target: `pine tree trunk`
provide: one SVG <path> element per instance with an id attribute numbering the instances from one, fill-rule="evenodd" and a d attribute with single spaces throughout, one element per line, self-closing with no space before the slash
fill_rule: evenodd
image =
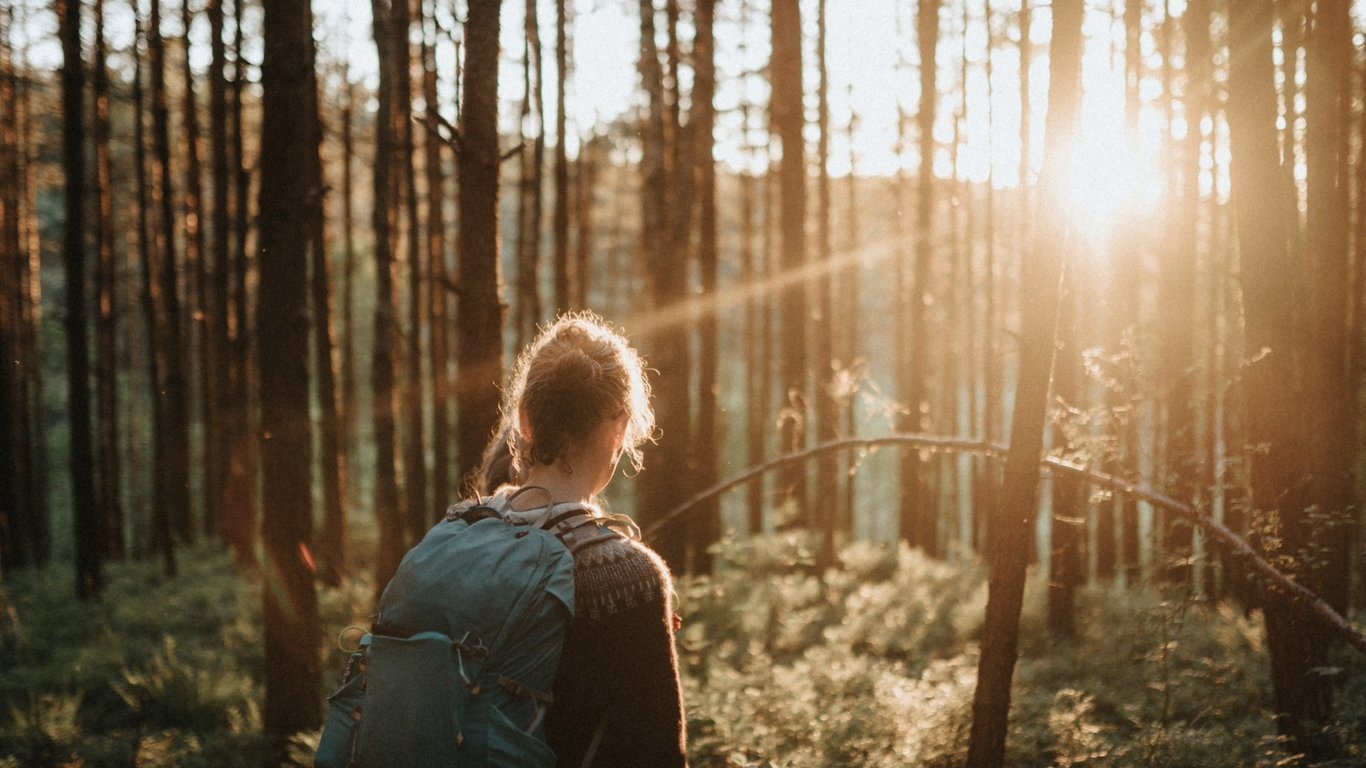
<path id="1" fill-rule="evenodd" d="M 95 275 L 97 300 L 96 327 L 97 447 L 98 513 L 105 526 L 105 552 L 110 560 L 124 560 L 126 553 L 124 543 L 124 518 L 121 494 L 119 447 L 120 439 L 117 376 L 118 342 L 117 328 L 119 315 L 117 267 L 114 243 L 113 196 L 110 139 L 109 86 L 104 18 L 104 0 L 95 0 L 95 58 L 93 72 L 93 110 L 96 169 L 95 239 L 98 264 Z"/>
<path id="2" fill-rule="evenodd" d="M 519 349 L 535 337 L 537 324 L 542 320 L 543 310 L 540 285 L 541 173 L 544 147 L 542 105 L 541 52 L 536 0 L 527 0 L 524 7 L 523 94 L 519 125 L 522 141 L 518 155 L 520 167 L 519 182 L 517 261 L 517 283 L 518 289 L 516 345 Z M 534 137 L 527 136 L 529 130 L 537 130 Z"/>
<path id="3" fill-rule="evenodd" d="M 672 215 L 679 215 L 670 193 L 673 188 L 669 167 L 670 148 L 664 74 L 655 40 L 655 9 L 651 0 L 640 0 L 641 31 L 639 67 L 649 103 L 642 129 L 641 196 L 644 253 L 652 311 L 662 314 L 679 309 L 686 293 L 686 271 L 674 235 Z M 689 405 L 686 338 L 679 323 L 663 322 L 652 329 L 644 343 L 645 356 L 656 371 L 656 415 L 662 439 L 647 452 L 646 466 L 638 487 L 644 518 L 665 512 L 679 496 L 680 479 L 675 468 L 687 466 L 689 443 Z M 662 544 L 659 551 L 674 571 L 681 572 L 686 568 L 687 528 L 675 528 Z"/>
<path id="4" fill-rule="evenodd" d="M 498 423 L 499 382 L 503 378 L 502 334 L 504 321 L 498 251 L 499 150 L 497 125 L 500 0 L 470 0 L 466 30 L 465 78 L 460 116 L 462 150 L 458 157 L 459 216 L 457 280 L 460 292 L 456 326 L 458 368 L 456 388 L 458 439 L 458 465 L 463 487 L 479 464 L 482 454 Z"/>
<path id="5" fill-rule="evenodd" d="M 82 601 L 97 598 L 104 588 L 103 564 L 106 557 L 106 520 L 97 501 L 94 477 L 94 446 L 91 413 L 90 370 L 88 342 L 90 313 L 87 299 L 85 245 L 86 229 L 84 210 L 86 182 L 84 101 L 85 71 L 81 41 L 81 3 L 77 0 L 57 0 L 55 6 L 63 52 L 61 75 L 63 167 L 65 199 L 63 254 L 66 297 L 64 325 L 67 345 L 68 409 L 72 516 L 75 544 L 76 594 Z"/>
<path id="6" fill-rule="evenodd" d="M 1081 0 L 1059 0 L 1053 3 L 1053 33 L 1050 48 L 1051 73 L 1044 166 L 1034 243 L 1023 266 L 1020 289 L 1021 305 L 1021 331 L 1019 376 L 1000 503 L 988 528 L 989 595 L 984 625 L 967 762 L 969 768 L 1003 765 L 1009 716 L 1013 672 L 1018 655 L 1019 625 L 1034 516 L 1056 334 L 1060 280 L 1068 237 L 1065 215 L 1057 201 L 1066 171 L 1066 154 L 1074 131 L 1080 96 L 1081 21 L 1085 11 Z"/>
<path id="7" fill-rule="evenodd" d="M 779 423 L 780 450 L 786 454 L 805 448 L 806 437 L 804 428 L 808 398 L 807 374 L 806 283 L 796 278 L 806 265 L 806 169 L 805 165 L 801 25 L 800 10 L 798 0 L 774 0 L 771 11 L 772 57 L 770 68 L 772 91 L 770 106 L 770 130 L 776 134 L 781 153 L 778 181 L 781 198 L 780 214 L 781 222 L 780 272 L 793 278 L 777 293 L 781 325 L 780 380 L 780 412 L 784 413 Z M 777 477 L 781 496 L 777 501 L 787 514 L 806 515 L 806 487 L 805 468 L 797 464 Z"/>
<path id="8" fill-rule="evenodd" d="M 431 371 L 433 425 L 432 434 L 434 468 L 432 494 L 434 506 L 439 509 L 453 500 L 449 450 L 450 436 L 448 403 L 450 384 L 447 369 L 449 355 L 447 338 L 448 306 L 445 217 L 445 178 L 438 106 L 438 75 L 435 57 L 435 36 L 429 41 L 426 32 L 428 21 L 435 25 L 435 2 L 423 13 L 423 69 L 425 177 L 426 181 L 426 226 L 425 259 L 429 272 L 427 284 L 430 324 L 429 364 Z"/>
<path id="9" fill-rule="evenodd" d="M 205 269 L 212 296 L 207 296 L 209 333 L 207 346 L 211 383 L 205 393 L 205 429 L 210 441 L 205 449 L 206 528 L 212 536 L 224 540 L 225 490 L 229 459 L 232 451 L 228 414 L 231 410 L 230 365 L 229 249 L 231 228 L 229 192 L 231 181 L 229 169 L 227 67 L 223 0 L 208 0 L 206 11 L 210 27 L 209 110 L 210 179 L 212 212 Z"/>
<path id="10" fill-rule="evenodd" d="M 142 284 L 141 302 L 147 343 L 148 381 L 151 386 L 153 447 L 151 544 L 154 552 L 162 556 L 164 574 L 168 577 L 174 576 L 177 570 L 166 474 L 158 470 L 167 451 L 165 402 L 159 395 L 165 383 L 165 344 L 164 313 L 158 308 L 161 303 L 159 268 L 151 219 L 153 204 L 146 146 L 145 125 L 146 98 L 143 83 L 142 54 L 136 55 L 133 88 L 134 116 L 134 159 L 137 179 L 138 245 Z M 136 48 L 140 54 L 145 34 L 140 23 Z"/>
<path id="11" fill-rule="evenodd" d="M 21 491 L 28 454 L 25 426 L 27 407 L 22 393 L 23 372 L 21 366 L 2 365 L 0 369 L 0 574 L 19 565 L 27 565 L 32 556 L 25 534 L 29 511 Z M 0 360 L 22 360 L 22 289 L 20 265 L 23 259 L 18 218 L 18 199 L 22 190 L 16 109 L 0 111 Z M 12 6 L 0 10 L 0 103 L 16 103 L 16 78 L 11 41 L 15 12 Z"/>
<path id="12" fill-rule="evenodd" d="M 553 232 L 553 258 L 555 274 L 555 304 L 557 313 L 583 306 L 584 302 L 574 302 L 574 294 L 580 274 L 576 268 L 577 263 L 569 258 L 569 230 L 570 192 L 567 144 L 566 82 L 569 76 L 568 59 L 567 19 L 569 0 L 556 0 L 556 102 L 555 129 L 556 141 L 553 176 L 555 195 L 552 226 Z"/>
<path id="13" fill-rule="evenodd" d="M 300 115 L 299 106 L 308 104 L 313 68 L 309 6 L 305 0 L 265 0 L 263 25 L 262 106 L 259 206 L 260 301 L 256 304 L 259 341 L 263 492 L 262 541 L 265 553 L 262 619 L 265 639 L 265 701 L 262 720 L 266 732 L 281 741 L 295 732 L 317 728 L 320 720 L 320 643 L 317 597 L 313 584 L 311 483 L 312 450 L 309 405 L 307 290 L 308 254 L 312 216 L 310 186 L 316 180 L 317 134 L 310 109 Z"/>
<path id="14" fill-rule="evenodd" d="M 182 0 L 181 17 L 183 31 L 182 80 L 183 90 L 182 97 L 185 161 L 182 227 L 186 251 L 185 261 L 188 311 L 186 329 L 189 333 L 186 346 L 187 359 L 195 356 L 198 375 L 198 401 L 201 417 L 199 464 L 206 480 L 201 485 L 203 513 L 203 533 L 211 537 L 218 527 L 216 499 L 210 495 L 212 489 L 207 481 L 216 441 L 210 426 L 210 411 L 216 397 L 216 380 L 212 374 L 211 331 L 210 278 L 203 223 L 206 219 L 202 191 L 202 160 L 201 133 L 195 83 L 191 62 L 190 30 L 194 19 L 188 0 Z M 187 418 L 190 418 L 190 396 L 187 391 Z"/>
<path id="15" fill-rule="evenodd" d="M 164 423 L 166 450 L 157 470 L 165 474 L 168 510 L 175 536 L 188 543 L 195 539 L 189 481 L 189 406 L 180 286 L 181 265 L 177 247 L 177 219 L 175 212 L 170 145 L 170 120 L 166 82 L 165 42 L 161 30 L 161 0 L 151 0 L 148 37 L 152 108 L 153 154 L 155 163 L 154 202 L 160 217 L 157 241 L 161 302 L 165 332 Z"/>
<path id="16" fill-rule="evenodd" d="M 816 283 L 817 316 L 814 325 L 814 364 L 816 439 L 818 443 L 835 439 L 839 436 L 838 414 L 834 382 L 834 348 L 835 322 L 833 287 L 835 269 L 831 232 L 831 183 L 828 169 L 830 149 L 829 71 L 826 60 L 827 16 L 827 0 L 820 0 L 817 6 L 817 62 L 819 81 L 818 102 L 817 190 L 818 208 L 816 218 L 817 235 L 816 256 L 822 264 Z M 823 570 L 836 565 L 836 511 L 838 504 L 838 457 L 832 453 L 822 455 L 817 462 L 815 521 L 820 540 L 817 560 L 818 568 Z"/>
<path id="17" fill-rule="evenodd" d="M 406 215 L 406 255 L 408 282 L 408 330 L 402 367 L 406 369 L 406 393 L 418 402 L 424 401 L 426 379 L 423 372 L 422 331 L 426 318 L 426 293 L 422 286 L 423 244 L 419 223 L 419 201 L 415 169 L 415 126 L 413 115 L 411 70 L 412 61 L 410 0 L 391 2 L 395 88 L 397 185 L 403 210 Z M 402 429 L 405 526 L 409 543 L 416 542 L 424 535 L 436 516 L 428 503 L 425 436 L 425 407 L 403 408 L 404 423 Z"/>
<path id="18" fill-rule="evenodd" d="M 336 586 L 346 571 L 347 526 L 344 503 L 346 484 L 346 459 L 338 400 L 336 346 L 332 308 L 329 248 L 327 244 L 325 195 L 328 188 L 323 153 L 324 131 L 319 104 L 320 86 L 315 64 L 308 70 L 306 119 L 311 130 L 307 160 L 308 175 L 304 202 L 308 226 L 309 300 L 311 304 L 313 368 L 316 373 L 316 395 L 320 410 L 319 443 L 323 505 L 323 529 L 320 538 L 321 577 L 330 585 Z M 307 39 L 307 60 L 316 63 L 316 47 L 311 34 Z M 312 10 L 306 6 L 306 25 L 310 30 L 314 26 Z"/>
<path id="19" fill-rule="evenodd" d="M 698 250 L 701 296 L 705 301 L 717 296 L 718 266 L 717 178 L 713 157 L 715 113 L 714 102 L 716 83 L 715 54 L 715 0 L 698 0 L 695 16 L 696 37 L 693 55 L 695 71 L 692 99 L 691 125 L 697 144 L 693 154 L 697 164 Z M 697 418 L 693 453 L 696 463 L 693 487 L 709 488 L 719 480 L 719 416 L 717 400 L 719 384 L 719 307 L 709 302 L 702 310 L 698 322 L 699 341 Z M 719 504 L 713 502 L 695 511 L 692 523 L 692 560 L 695 573 L 708 574 L 712 571 L 711 546 L 722 538 Z"/>
<path id="20" fill-rule="evenodd" d="M 376 451 L 375 512 L 379 533 L 379 548 L 375 575 L 377 593 L 387 585 L 406 549 L 404 532 L 405 516 L 398 481 L 397 406 L 395 384 L 397 357 L 401 343 L 398 325 L 396 270 L 394 254 L 394 207 L 391 196 L 395 180 L 395 85 L 392 20 L 384 0 L 372 0 L 373 34 L 378 52 L 379 78 L 374 119 L 375 143 L 372 220 L 376 277 L 371 372 L 373 431 Z"/>

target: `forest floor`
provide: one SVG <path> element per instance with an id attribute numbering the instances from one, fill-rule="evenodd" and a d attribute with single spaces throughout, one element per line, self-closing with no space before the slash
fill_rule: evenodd
<path id="1" fill-rule="evenodd" d="M 931 561 L 903 549 L 863 545 L 844 550 L 842 568 L 817 576 L 801 537 L 730 544 L 719 552 L 715 577 L 677 582 L 684 627 L 679 637 L 692 766 L 961 766 L 966 749 L 986 586 L 979 567 Z M 301 734 L 283 754 L 261 733 L 263 651 L 259 623 L 259 582 L 238 577 L 225 553 L 203 548 L 184 552 L 181 575 L 166 581 L 153 563 L 111 565 L 106 598 L 88 605 L 73 599 L 69 566 L 9 574 L 0 594 L 0 766 L 230 766 L 309 765 L 317 734 Z M 1270 684 L 1260 616 L 1182 592 L 1091 587 L 1078 594 L 1075 639 L 1051 639 L 1044 624 L 1043 590 L 1034 579 L 1021 626 L 1021 658 L 1015 675 L 1008 766 L 1279 766 L 1291 764 L 1278 747 L 1269 711 Z M 1322 739 L 1337 756 L 1319 766 L 1366 766 L 1366 660 L 1344 649 L 1336 655 L 1338 721 L 1324 725 Z M 364 624 L 374 587 L 359 577 L 320 591 L 328 689 L 343 666 L 334 638 L 348 624 Z"/>

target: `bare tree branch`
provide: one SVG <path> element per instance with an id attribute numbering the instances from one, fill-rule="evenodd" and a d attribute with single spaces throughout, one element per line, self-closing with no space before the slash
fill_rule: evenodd
<path id="1" fill-rule="evenodd" d="M 1054 456 L 1044 458 L 1042 464 L 1049 473 L 1068 476 L 1128 495 L 1174 514 L 1196 525 L 1225 547 L 1253 572 L 1266 579 L 1269 589 L 1303 605 L 1355 649 L 1366 656 L 1366 635 L 1319 596 L 1279 570 L 1262 556 L 1243 538 L 1227 527 L 1203 514 L 1192 506 L 1152 489 L 1110 474 L 1089 469 Z M 781 455 L 748 469 L 696 494 L 672 508 L 643 531 L 643 539 L 652 540 L 676 519 L 709 500 L 778 468 L 787 467 L 827 453 L 851 450 L 865 450 L 894 445 L 953 453 L 971 453 L 999 459 L 1005 455 L 1007 446 L 973 439 L 917 434 L 901 434 L 870 438 L 841 439 L 824 442 L 803 451 Z"/>

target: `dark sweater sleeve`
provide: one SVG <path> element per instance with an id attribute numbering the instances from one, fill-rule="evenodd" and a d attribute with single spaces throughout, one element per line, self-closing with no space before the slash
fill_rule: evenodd
<path id="1" fill-rule="evenodd" d="M 600 724 L 603 730 L 591 764 L 597 768 L 616 766 L 674 768 L 686 765 L 685 728 L 674 643 L 672 589 L 667 569 L 654 553 L 633 542 L 598 552 L 577 567 L 580 576 L 576 603 L 578 615 L 571 626 L 555 687 L 555 701 L 548 724 L 548 736 L 561 766 L 579 767 Z"/>

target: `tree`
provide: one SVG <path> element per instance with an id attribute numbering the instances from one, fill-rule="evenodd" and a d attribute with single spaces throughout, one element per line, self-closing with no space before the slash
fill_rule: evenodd
<path id="1" fill-rule="evenodd" d="M 379 529 L 379 550 L 376 568 L 376 590 L 381 591 L 395 571 L 404 552 L 404 514 L 397 473 L 397 409 L 395 385 L 398 352 L 400 348 L 394 253 L 394 207 L 389 196 L 394 185 L 395 89 L 392 20 L 385 0 L 371 0 L 373 36 L 377 47 L 379 74 L 374 121 L 375 139 L 372 222 L 376 276 L 371 375 L 372 398 L 371 407 L 376 456 L 375 513 Z"/>
<path id="2" fill-rule="evenodd" d="M 771 13 L 772 39 L 770 129 L 777 138 L 781 151 L 778 179 L 781 198 L 780 213 L 780 270 L 787 279 L 779 294 L 781 331 L 780 374 L 781 396 L 780 445 L 783 452 L 795 452 L 805 446 L 805 412 L 808 399 L 806 333 L 806 283 L 798 278 L 806 262 L 806 175 L 804 141 L 802 135 L 804 125 L 800 7 L 796 0 L 774 0 Z M 805 505 L 805 477 L 802 467 L 795 467 L 780 475 L 781 503 L 801 512 Z"/>
<path id="3" fill-rule="evenodd" d="M 984 624 L 967 764 L 971 768 L 1003 765 L 1013 672 L 1018 653 L 1019 627 L 1032 522 L 1034 514 L 1056 332 L 1060 280 L 1068 235 L 1060 193 L 1080 99 L 1081 22 L 1084 10 L 1082 0 L 1059 0 L 1053 4 L 1053 31 L 1050 46 L 1050 80 L 1044 167 L 1034 242 L 1023 267 L 1020 286 L 1021 322 L 1020 359 L 1010 444 L 998 506 L 988 528 L 989 594 Z"/>
<path id="4" fill-rule="evenodd" d="M 717 184 L 714 157 L 715 91 L 716 81 L 714 24 L 716 0 L 698 0 L 695 17 L 696 37 L 693 59 L 695 67 L 691 123 L 697 145 L 693 153 L 696 161 L 698 206 L 698 260 L 701 294 L 704 299 L 715 296 L 718 288 L 718 263 Z M 702 308 L 699 318 L 698 393 L 693 455 L 697 464 L 695 487 L 707 489 L 717 481 L 719 473 L 719 418 L 717 401 L 719 354 L 719 307 L 713 304 Z M 692 529 L 693 563 L 697 573 L 707 574 L 712 570 L 709 548 L 722 538 L 719 505 L 710 504 L 697 513 Z"/>
<path id="5" fill-rule="evenodd" d="M 541 321 L 543 312 L 540 288 L 540 270 L 542 203 L 542 182 L 544 162 L 544 112 L 542 58 L 536 0 L 527 0 L 524 7 L 523 94 L 519 124 L 521 143 L 518 156 L 520 161 L 517 250 L 517 282 L 516 341 L 519 349 L 534 337 L 537 323 Z"/>
<path id="6" fill-rule="evenodd" d="M 203 200 L 201 132 L 194 74 L 191 62 L 191 29 L 194 16 L 188 0 L 182 0 L 181 9 L 183 51 L 181 59 L 182 81 L 182 107 L 184 139 L 184 187 L 182 223 L 184 237 L 187 304 L 188 308 L 186 330 L 190 332 L 185 357 L 196 356 L 200 412 L 205 428 L 200 430 L 201 464 L 207 469 L 214 449 L 215 438 L 208 428 L 217 383 L 212 370 L 209 282 L 210 278 L 206 255 L 206 240 L 203 228 L 205 209 Z M 203 531 L 211 535 L 217 531 L 217 498 L 210 495 L 210 483 L 201 484 L 204 512 Z M 191 395 L 186 391 L 187 409 Z"/>
<path id="7" fill-rule="evenodd" d="M 85 252 L 85 121 L 83 115 L 85 72 L 80 35 L 81 25 L 81 1 L 59 0 L 55 5 L 63 51 L 62 82 L 62 132 L 65 209 L 63 256 L 66 290 L 65 334 L 67 343 L 68 406 L 70 430 L 69 468 L 72 485 L 73 522 L 76 546 L 76 593 L 83 601 L 97 597 L 103 590 L 103 562 L 105 558 L 105 520 L 97 500 L 93 473 L 94 457 L 88 340 L 90 314 L 87 298 Z"/>
<path id="8" fill-rule="evenodd" d="M 679 214 L 670 166 L 669 121 L 665 79 L 656 42 L 655 9 L 652 0 L 640 0 L 641 27 L 639 69 L 648 100 L 648 110 L 640 130 L 642 147 L 641 184 L 642 233 L 651 309 L 665 319 L 670 311 L 679 309 L 686 296 L 686 270 L 674 235 L 675 217 Z M 639 489 L 642 508 L 649 514 L 663 514 L 678 496 L 682 479 L 673 468 L 688 466 L 690 409 L 687 345 L 682 323 L 667 319 L 654 325 L 643 347 L 652 368 L 657 371 L 656 381 L 665 383 L 655 388 L 659 442 L 649 450 Z M 684 533 L 667 538 L 660 553 L 673 569 L 680 571 L 686 567 L 688 533 Z"/>
<path id="9" fill-rule="evenodd" d="M 438 505 L 448 503 L 453 492 L 449 453 L 450 441 L 448 400 L 450 385 L 448 371 L 449 353 L 447 335 L 449 294 L 447 284 L 445 215 L 446 179 L 443 165 L 444 155 L 440 131 L 442 120 L 439 112 L 438 79 L 434 34 L 429 41 L 426 29 L 428 21 L 436 27 L 436 3 L 432 2 L 430 8 L 424 2 L 422 58 L 423 63 L 424 135 L 424 160 L 426 184 L 426 233 L 425 262 L 428 268 L 429 354 L 432 392 L 433 500 Z"/>
<path id="10" fill-rule="evenodd" d="M 154 162 L 153 197 L 160 219 L 155 249 L 160 261 L 158 271 L 161 302 L 159 309 L 164 329 L 164 377 L 161 390 L 165 420 L 158 432 L 166 447 L 156 470 L 165 474 L 165 501 L 174 532 L 182 541 L 193 542 L 195 534 L 190 501 L 189 458 L 190 454 L 188 393 L 180 286 L 181 267 L 178 255 L 177 220 L 175 213 L 170 144 L 170 121 L 166 77 L 165 43 L 161 28 L 161 0 L 151 0 L 148 34 Z"/>
<path id="11" fill-rule="evenodd" d="M 228 84 L 226 73 L 225 19 L 222 0 L 208 0 L 205 8 L 210 28 L 210 65 L 207 74 L 209 90 L 209 140 L 210 188 L 212 204 L 206 268 L 213 295 L 207 297 L 209 328 L 208 355 L 213 383 L 205 393 L 205 430 L 212 442 L 206 446 L 205 489 L 210 502 L 206 512 L 206 526 L 214 536 L 224 538 L 224 495 L 229 462 L 233 450 L 227 415 L 231 411 L 229 269 L 231 222 L 229 192 L 232 179 L 229 170 L 228 109 Z"/>
<path id="12" fill-rule="evenodd" d="M 836 318 L 833 286 L 835 267 L 831 231 L 831 184 L 828 165 L 830 152 L 829 71 L 826 58 L 827 18 L 827 2 L 820 0 L 817 7 L 817 66 L 819 75 L 818 106 L 817 189 L 817 257 L 822 265 L 816 281 L 817 321 L 814 325 L 815 342 L 813 377 L 816 387 L 815 406 L 817 443 L 832 440 L 839 436 L 837 396 L 834 384 L 834 342 Z M 816 524 L 821 543 L 818 553 L 818 566 L 828 568 L 835 564 L 836 510 L 838 506 L 838 459 L 832 454 L 822 456 L 817 463 L 817 503 L 815 507 Z"/>
<path id="13" fill-rule="evenodd" d="M 575 268 L 577 264 L 569 258 L 570 195 L 569 168 L 567 153 L 567 128 L 566 83 L 569 76 L 568 38 L 567 31 L 568 0 L 556 0 L 556 111 L 555 120 L 556 140 L 553 175 L 555 198 L 552 223 L 553 235 L 553 259 L 555 274 L 555 305 L 557 314 L 577 305 L 581 306 L 586 302 L 577 302 L 572 298 L 581 272 Z"/>
<path id="14" fill-rule="evenodd" d="M 898 343 L 910 345 L 910 354 L 905 357 L 907 368 L 897 373 L 907 416 L 904 422 L 904 430 L 919 434 L 927 428 L 928 398 L 929 335 L 927 321 L 930 284 L 935 189 L 933 168 L 935 143 L 933 132 L 937 99 L 936 55 L 939 30 L 939 0 L 919 0 L 916 26 L 920 53 L 920 96 L 917 116 L 919 163 L 915 216 L 915 245 L 908 301 L 908 337 Z M 918 450 L 903 451 L 900 498 L 902 538 L 932 556 L 938 555 L 937 512 L 933 494 L 928 492 Z"/>
<path id="15" fill-rule="evenodd" d="M 117 375 L 118 274 L 114 244 L 113 195 L 113 178 L 110 141 L 109 83 L 104 18 L 104 0 L 95 0 L 95 59 L 92 72 L 93 117 L 96 169 L 95 237 L 97 257 L 96 278 L 96 373 L 98 513 L 106 532 L 105 553 L 109 559 L 119 560 L 124 558 L 124 517 L 121 496 L 119 449 L 120 438 Z"/>
<path id="16" fill-rule="evenodd" d="M 257 305 L 260 368 L 263 489 L 262 539 L 265 551 L 263 601 L 266 670 L 264 728 L 277 739 L 319 725 L 320 674 L 318 605 L 313 583 L 311 490 L 309 482 L 312 458 L 309 404 L 307 292 L 308 250 L 310 235 L 310 153 L 316 159 L 315 129 L 306 109 L 301 120 L 297 107 L 308 102 L 312 70 L 310 12 L 306 0 L 265 0 L 259 209 L 260 299 Z"/>
<path id="17" fill-rule="evenodd" d="M 461 152 L 458 157 L 459 211 L 457 282 L 459 291 L 456 330 L 458 370 L 456 388 L 458 435 L 457 461 L 463 486 L 481 460 L 483 450 L 498 423 L 498 387 L 503 371 L 502 346 L 503 316 L 498 248 L 499 147 L 497 126 L 500 0 L 470 0 L 466 26 L 465 77 L 460 115 Z"/>
<path id="18" fill-rule="evenodd" d="M 311 34 L 306 39 L 308 60 L 315 63 L 308 71 L 306 119 L 312 130 L 307 158 L 308 179 L 305 203 L 308 216 L 309 295 L 312 319 L 312 346 L 316 376 L 316 395 L 319 406 L 319 443 L 323 509 L 323 528 L 320 551 L 324 579 L 334 586 L 345 571 L 346 519 L 344 504 L 346 481 L 346 456 L 343 441 L 343 426 L 338 401 L 336 342 L 333 321 L 329 251 L 327 243 L 325 194 L 328 187 L 324 171 L 323 145 L 324 129 L 319 106 L 320 85 L 316 67 L 316 45 Z M 307 10 L 306 26 L 311 30 L 314 26 L 311 6 Z"/>

